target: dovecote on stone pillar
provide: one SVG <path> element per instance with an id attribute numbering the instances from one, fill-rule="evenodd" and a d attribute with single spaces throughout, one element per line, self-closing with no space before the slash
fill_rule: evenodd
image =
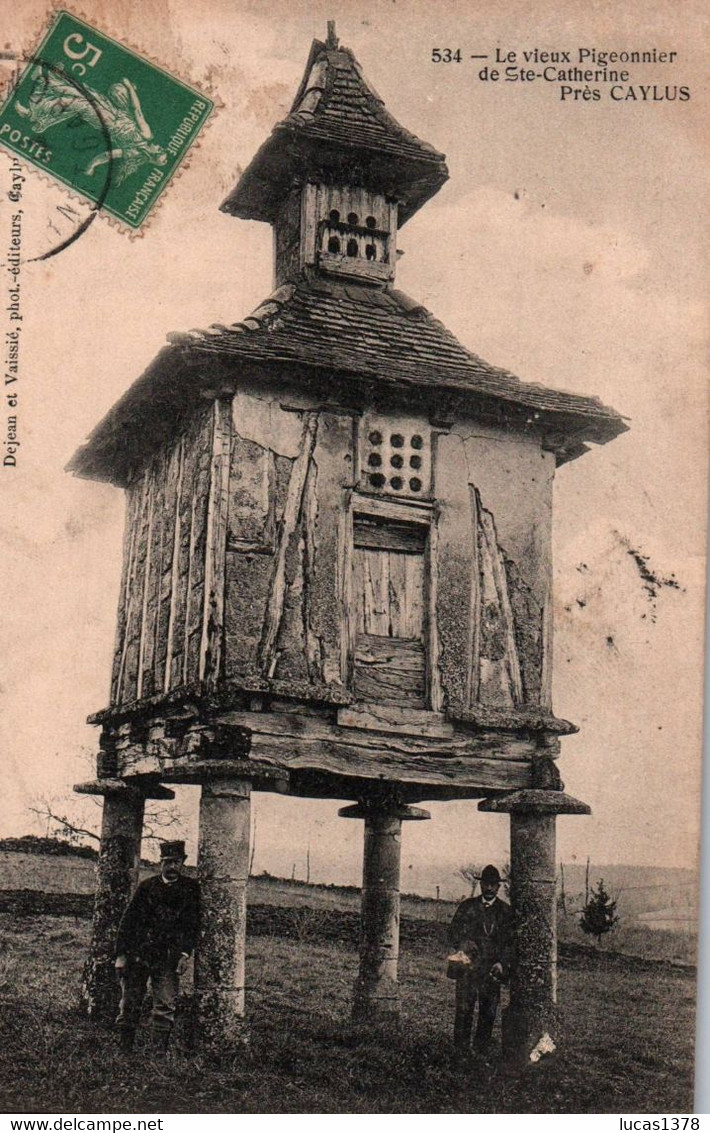
<path id="1" fill-rule="evenodd" d="M 560 783 L 553 764 L 561 736 L 577 730 L 552 711 L 552 488 L 556 468 L 625 431 L 625 421 L 597 399 L 525 383 L 465 348 L 429 311 L 394 287 L 399 230 L 446 182 L 445 156 L 394 121 L 332 29 L 325 43 L 315 40 L 292 109 L 254 156 L 222 208 L 233 216 L 270 223 L 275 233 L 275 290 L 251 315 L 234 323 L 176 335 L 95 430 L 70 464 L 74 473 L 122 486 L 127 496 L 126 534 L 110 704 L 95 716 L 112 777 L 129 783 L 180 782 L 204 785 L 207 813 L 217 809 L 236 840 L 230 796 L 211 787 L 215 780 L 242 784 L 239 790 L 284 790 L 300 796 L 353 800 L 368 817 L 376 860 L 402 809 L 420 801 L 515 796 L 523 810 L 542 786 Z M 240 973 L 242 960 L 222 940 L 219 966 Z M 367 972 L 368 1002 L 392 1001 L 392 987 L 382 996 Z M 204 860 L 220 859 L 221 849 L 208 845 Z M 212 1032 L 233 1033 L 224 1018 Z"/>
<path id="2" fill-rule="evenodd" d="M 269 223 L 275 231 L 275 290 L 252 315 L 231 325 L 176 335 L 99 426 L 71 464 L 76 473 L 121 484 L 127 491 L 127 525 L 110 706 L 96 717 L 121 773 L 201 778 L 194 766 L 231 727 L 240 759 L 248 735 L 252 756 L 295 793 L 359 800 L 385 783 L 395 784 L 401 804 L 529 787 L 541 737 L 553 753 L 558 736 L 573 727 L 553 717 L 551 703 L 551 488 L 556 467 L 625 430 L 623 419 L 595 399 L 526 384 L 464 348 L 427 310 L 394 287 L 397 232 L 448 178 L 444 156 L 396 122 L 332 30 L 326 42 L 314 42 L 294 104 L 253 158 L 221 208 L 233 215 Z M 307 705 L 307 724 L 293 719 Z"/>

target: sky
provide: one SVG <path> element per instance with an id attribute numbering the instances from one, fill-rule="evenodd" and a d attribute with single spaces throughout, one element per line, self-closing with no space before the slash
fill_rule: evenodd
<path id="1" fill-rule="evenodd" d="M 84 718 L 107 703 L 120 569 L 124 501 L 118 489 L 70 477 L 63 466 L 96 423 L 150 361 L 170 331 L 237 321 L 272 291 L 271 229 L 221 214 L 218 207 L 270 129 L 289 110 L 314 36 L 325 37 L 326 19 L 335 19 L 341 42 L 354 50 L 370 82 L 399 122 L 447 154 L 451 180 L 400 232 L 397 286 L 425 304 L 467 347 L 524 379 L 599 397 L 630 419 L 630 432 L 559 470 L 555 490 L 555 712 L 581 726 L 579 735 L 564 739 L 560 769 L 568 791 L 592 805 L 592 817 L 559 819 L 558 854 L 564 860 L 693 867 L 698 848 L 707 462 L 707 249 L 702 219 L 709 178 L 706 93 L 699 84 L 704 43 L 700 4 L 569 3 L 340 2 L 292 3 L 83 0 L 84 18 L 218 97 L 219 112 L 138 239 L 101 218 L 56 258 L 23 265 L 18 465 L 0 469 L 2 657 L 0 661 L 1 835 L 41 831 L 28 808 L 41 796 L 96 818 L 92 804 L 67 801 L 73 783 L 88 778 L 98 736 Z M 677 64 L 634 67 L 634 85 L 689 86 L 689 101 L 600 101 L 562 101 L 557 84 L 481 82 L 475 54 L 540 49 L 576 51 L 579 46 L 618 51 L 677 50 Z M 255 799 L 256 869 L 303 877 L 308 850 L 312 880 L 357 882 L 362 850 L 361 824 L 337 819 L 337 804 L 261 795 Z M 428 891 L 467 861 L 506 861 L 507 818 L 478 813 L 475 802 L 431 805 L 432 821 L 404 828 L 404 877 Z M 31 170 L 23 187 L 25 255 L 43 252 L 62 224 L 66 192 Z M 44 0 L 25 0 L 3 49 L 21 54 L 37 43 L 47 15 Z M 6 245 L 11 216 L 9 159 L 0 152 L 0 250 Z M 180 799 L 190 846 L 194 846 L 196 790 L 185 790 Z M 432 46 L 462 47 L 462 63 L 432 64 Z M 659 582 L 654 596 L 643 586 L 640 555 Z"/>

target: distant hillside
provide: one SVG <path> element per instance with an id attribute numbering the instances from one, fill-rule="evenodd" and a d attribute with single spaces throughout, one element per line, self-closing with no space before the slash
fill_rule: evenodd
<path id="1" fill-rule="evenodd" d="M 62 856 L 70 856 L 95 860 L 98 856 L 98 851 L 92 846 L 78 846 L 68 841 L 56 838 L 26 835 L 18 838 L 9 837 L 0 839 L 0 851 L 18 852 L 41 855 Z"/>
<path id="2" fill-rule="evenodd" d="M 619 913 L 628 919 L 672 909 L 672 917 L 697 923 L 699 898 L 699 878 L 696 870 L 643 866 L 599 864 L 591 861 L 589 879 L 591 889 L 602 878 L 612 897 L 617 897 Z M 430 897 L 438 895 L 444 901 L 458 900 L 470 894 L 470 888 L 450 864 L 438 861 L 403 871 L 403 889 Z M 585 877 L 585 863 L 564 863 L 565 900 L 570 914 L 579 911 L 584 903 Z M 562 872 L 558 866 L 558 894 L 561 887 Z"/>
<path id="3" fill-rule="evenodd" d="M 675 928 L 681 931 L 695 931 L 697 925 L 699 894 L 697 873 L 691 870 L 617 865 L 595 865 L 590 865 L 590 888 L 603 878 L 608 891 L 618 900 L 618 912 L 622 918 L 656 928 Z M 79 849 L 51 839 L 23 838 L 0 840 L 0 889 L 35 889 L 49 892 L 88 893 L 93 891 L 95 851 L 90 848 Z M 415 876 L 408 872 L 403 875 L 403 891 L 409 893 L 414 901 L 435 898 L 438 887 L 441 903 L 457 901 L 471 892 L 466 882 L 451 871 L 430 866 L 426 871 L 418 870 Z M 574 919 L 584 903 L 585 865 L 564 864 L 565 902 L 568 917 Z M 277 881 L 284 892 L 309 892 L 313 899 L 321 892 L 326 900 L 330 893 L 359 903 L 359 888 L 346 886 L 308 885 L 263 876 L 264 883 Z M 561 871 L 558 875 L 558 898 L 561 898 Z M 147 871 L 156 869 L 156 864 L 143 863 Z M 252 878 L 252 885 L 260 883 L 262 878 Z"/>
<path id="4" fill-rule="evenodd" d="M 646 919 L 648 914 L 664 914 L 663 920 L 677 920 L 680 927 L 684 921 L 698 923 L 699 879 L 696 871 L 684 869 L 614 865 L 596 865 L 592 862 L 589 874 L 590 888 L 595 887 L 599 879 L 603 879 L 607 890 L 618 902 L 618 914 L 628 917 Z M 574 911 L 583 907 L 585 894 L 585 865 L 573 863 L 564 865 L 565 896 L 568 908 Z M 558 877 L 558 892 L 561 883 Z"/>

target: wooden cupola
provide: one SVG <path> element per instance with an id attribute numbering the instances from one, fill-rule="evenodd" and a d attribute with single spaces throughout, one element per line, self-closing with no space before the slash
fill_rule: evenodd
<path id="1" fill-rule="evenodd" d="M 397 229 L 440 188 L 448 176 L 444 156 L 399 125 L 366 81 L 351 51 L 339 46 L 332 22 L 326 42 L 314 41 L 302 82 L 288 117 L 277 126 L 247 168 L 221 209 L 238 217 L 272 222 L 275 236 L 275 280 L 277 287 L 310 267 L 330 277 L 378 285 L 391 284 L 395 277 Z"/>

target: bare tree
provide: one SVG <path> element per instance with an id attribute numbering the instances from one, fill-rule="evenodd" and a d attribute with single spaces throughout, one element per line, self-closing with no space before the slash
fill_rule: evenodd
<path id="1" fill-rule="evenodd" d="M 46 825 L 47 836 L 60 837 L 77 846 L 86 840 L 95 843 L 100 843 L 101 800 L 90 795 L 85 802 L 90 804 L 94 813 L 78 811 L 74 814 L 70 813 L 68 800 L 40 798 L 27 809 Z M 166 805 L 149 804 L 144 812 L 143 841 L 159 844 L 170 839 L 182 829 L 181 815 L 174 804 Z"/>
<path id="2" fill-rule="evenodd" d="M 86 826 L 80 825 L 78 821 L 70 819 L 66 814 L 59 813 L 61 805 L 42 798 L 28 808 L 29 812 L 34 815 L 45 824 L 45 837 L 60 837 L 73 844 L 77 845 L 87 838 L 96 842 L 100 842 L 100 837 L 97 831 Z"/>
<path id="3" fill-rule="evenodd" d="M 57 797 L 38 796 L 27 809 L 45 826 L 46 837 L 60 837 L 77 846 L 83 842 L 99 843 L 103 801 L 100 797 L 89 795 L 78 796 L 72 793 Z M 142 841 L 155 844 L 170 840 L 183 832 L 182 818 L 178 805 L 148 802 L 145 809 Z M 93 777 L 95 770 L 95 756 L 90 748 L 82 745 L 81 756 L 89 774 Z"/>

